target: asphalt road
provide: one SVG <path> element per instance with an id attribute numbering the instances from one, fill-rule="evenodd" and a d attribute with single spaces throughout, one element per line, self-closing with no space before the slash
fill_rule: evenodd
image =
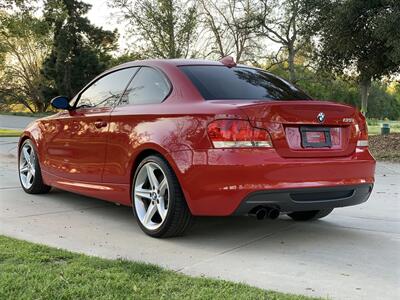
<path id="1" fill-rule="evenodd" d="M 10 115 L 4 115 L 0 114 L 0 128 L 5 129 L 23 129 L 30 123 L 36 119 L 35 117 L 18 116 Z"/>
<path id="2" fill-rule="evenodd" d="M 296 223 L 284 216 L 275 221 L 259 221 L 246 217 L 224 218 L 200 218 L 186 237 L 160 240 L 145 236 L 136 224 L 129 208 L 57 190 L 45 195 L 27 195 L 20 189 L 16 169 L 15 154 L 16 138 L 2 138 L 0 142 L 0 234 L 98 256 L 110 258 L 123 258 L 154 263 L 191 275 L 202 275 L 242 282 L 263 288 L 286 292 L 341 299 L 400 299 L 400 164 L 378 163 L 376 184 L 371 198 L 367 203 L 354 207 L 338 209 L 325 219 L 311 223 Z"/>

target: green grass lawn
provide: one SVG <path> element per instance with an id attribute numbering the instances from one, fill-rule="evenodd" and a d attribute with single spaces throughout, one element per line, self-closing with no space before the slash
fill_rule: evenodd
<path id="1" fill-rule="evenodd" d="M 73 253 L 66 251 L 0 236 L 0 299 L 244 299 L 295 300 L 316 299 L 303 296 L 292 295 L 258 289 L 244 284 L 239 284 L 221 280 L 190 277 L 152 265 L 121 260 L 109 260 Z"/>
<path id="2" fill-rule="evenodd" d="M 389 123 L 390 125 L 390 132 L 393 133 L 400 133 L 400 121 L 391 121 L 373 120 L 368 120 L 368 134 L 371 135 L 380 135 L 381 133 L 381 128 L 383 123 Z"/>
<path id="3" fill-rule="evenodd" d="M 371 135 L 380 135 L 381 133 L 381 125 L 368 125 L 368 134 Z M 400 126 L 391 126 L 390 131 L 392 133 L 400 133 Z"/>
<path id="4" fill-rule="evenodd" d="M 19 137 L 21 135 L 22 131 L 18 130 L 4 129 L 0 128 L 0 137 Z"/>

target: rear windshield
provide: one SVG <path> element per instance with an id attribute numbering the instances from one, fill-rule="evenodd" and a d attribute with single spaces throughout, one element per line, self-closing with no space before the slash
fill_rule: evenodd
<path id="1" fill-rule="evenodd" d="M 286 81 L 276 76 L 257 69 L 242 67 L 229 68 L 225 66 L 196 65 L 198 66 L 180 66 L 180 68 L 188 77 L 206 100 L 241 99 L 246 100 L 303 100 L 311 98 L 295 86 Z"/>

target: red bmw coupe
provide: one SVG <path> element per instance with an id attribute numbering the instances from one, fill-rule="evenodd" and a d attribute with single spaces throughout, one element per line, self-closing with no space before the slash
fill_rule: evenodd
<path id="1" fill-rule="evenodd" d="M 143 231 L 154 238 L 181 235 L 190 225 L 194 216 L 255 215 L 258 219 L 276 218 L 281 214 L 287 214 L 296 221 L 314 220 L 328 215 L 334 208 L 359 204 L 367 200 L 373 188 L 375 162 L 368 149 L 368 138 L 365 117 L 352 107 L 336 103 L 314 100 L 289 82 L 260 69 L 235 64 L 231 58 L 225 58 L 218 62 L 199 60 L 152 60 L 131 62 L 114 67 L 95 78 L 72 99 L 61 96 L 52 99 L 52 105 L 61 111 L 54 115 L 34 121 L 25 130 L 19 142 L 19 175 L 22 188 L 29 194 L 47 193 L 53 187 L 134 207 L 134 215 Z"/>

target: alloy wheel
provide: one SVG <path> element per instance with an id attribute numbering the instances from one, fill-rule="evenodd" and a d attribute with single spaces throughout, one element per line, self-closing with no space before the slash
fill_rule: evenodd
<path id="1" fill-rule="evenodd" d="M 34 150 L 30 144 L 26 143 L 27 144 L 24 144 L 21 150 L 20 156 L 19 167 L 19 173 L 22 185 L 23 185 L 25 189 L 29 189 L 32 187 L 35 177 L 36 173 L 35 160 L 36 159 Z"/>
<path id="2" fill-rule="evenodd" d="M 169 209 L 169 187 L 166 175 L 160 166 L 154 162 L 148 162 L 142 166 L 137 175 L 134 186 L 134 196 L 135 208 L 138 219 L 145 228 L 149 230 L 156 230 L 164 223 Z"/>

